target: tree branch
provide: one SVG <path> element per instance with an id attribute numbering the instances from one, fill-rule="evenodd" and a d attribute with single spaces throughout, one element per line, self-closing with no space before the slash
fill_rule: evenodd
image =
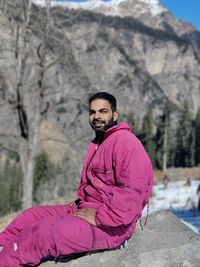
<path id="1" fill-rule="evenodd" d="M 70 143 L 64 140 L 59 139 L 50 137 L 46 137 L 48 138 L 43 138 L 39 140 L 39 142 L 46 141 L 52 141 L 60 143 L 68 144 Z"/>
<path id="2" fill-rule="evenodd" d="M 16 107 L 17 109 L 19 121 L 20 128 L 21 132 L 21 136 L 25 139 L 29 138 L 28 137 L 29 130 L 28 125 L 27 115 L 22 103 L 21 97 L 20 90 L 21 85 L 19 83 L 17 86 L 17 107 Z"/>
<path id="3" fill-rule="evenodd" d="M 19 156 L 20 156 L 19 153 L 19 151 L 13 149 L 3 146 L 0 144 L 0 151 L 6 150 L 6 151 L 17 154 Z"/>

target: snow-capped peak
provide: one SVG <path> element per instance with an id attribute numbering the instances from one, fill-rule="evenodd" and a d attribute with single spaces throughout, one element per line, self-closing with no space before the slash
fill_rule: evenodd
<path id="1" fill-rule="evenodd" d="M 71 1 L 67 0 L 32 0 L 32 2 L 38 5 L 40 5 L 45 6 L 47 2 L 50 2 L 52 6 L 56 6 L 57 5 L 75 9 L 85 9 L 99 11 L 105 14 L 112 15 L 125 16 L 125 15 L 129 16 L 133 14 L 134 13 L 134 9 L 137 9 L 137 13 L 138 11 L 138 6 L 139 8 L 141 13 L 145 12 L 145 10 L 147 10 L 154 16 L 166 10 L 164 8 L 160 3 L 159 0 L 112 0 L 108 1 L 96 0 L 90 0 L 82 2 L 75 2 L 72 0 Z M 124 6 L 127 5 L 127 8 L 126 13 Z"/>
<path id="2" fill-rule="evenodd" d="M 107 2 L 100 0 L 87 0 L 83 2 L 76 2 L 72 0 L 71 1 L 67 0 L 66 1 L 62 0 L 52 0 L 50 1 L 51 5 L 59 5 L 73 7 L 77 7 L 77 8 L 81 7 L 86 7 L 91 8 L 101 6 L 107 6 L 114 7 L 118 5 L 122 2 L 126 1 L 128 0 L 115 0 L 105 1 Z M 38 5 L 42 5 L 42 6 L 46 5 L 47 1 L 48 0 L 32 0 L 32 2 Z"/>

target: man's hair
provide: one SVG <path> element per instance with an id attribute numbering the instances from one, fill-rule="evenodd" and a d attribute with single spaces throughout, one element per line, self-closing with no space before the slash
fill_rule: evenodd
<path id="1" fill-rule="evenodd" d="M 115 112 L 117 109 L 117 102 L 116 98 L 112 95 L 106 92 L 99 92 L 93 95 L 89 98 L 89 106 L 91 102 L 97 99 L 103 99 L 108 101 L 110 105 L 113 112 Z"/>

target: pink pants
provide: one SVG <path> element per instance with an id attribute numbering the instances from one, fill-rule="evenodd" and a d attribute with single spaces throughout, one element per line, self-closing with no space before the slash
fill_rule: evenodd
<path id="1" fill-rule="evenodd" d="M 0 235 L 0 244 L 3 248 L 0 254 L 0 267 L 15 267 L 27 265 L 33 266 L 41 262 L 45 258 L 49 256 L 56 257 L 60 255 L 65 255 L 73 253 L 78 253 L 88 251 L 95 249 L 107 248 L 109 247 L 108 240 L 110 236 L 97 228 L 89 224 L 86 220 L 73 216 L 74 211 L 78 208 L 75 206 L 71 207 L 65 204 L 66 205 L 50 206 L 39 206 L 33 207 L 24 211 L 14 220 L 10 224 Z"/>

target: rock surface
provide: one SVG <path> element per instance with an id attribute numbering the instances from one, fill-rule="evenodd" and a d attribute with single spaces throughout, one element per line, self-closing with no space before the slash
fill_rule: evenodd
<path id="1" fill-rule="evenodd" d="M 102 266 L 107 267 L 115 266 L 122 267 L 193 267 L 200 267 L 200 255 L 199 251 L 200 247 L 200 236 L 194 232 L 184 224 L 174 215 L 168 211 L 159 211 L 161 212 L 156 212 L 150 215 L 147 224 L 142 231 L 139 224 L 135 233 L 128 242 L 128 246 L 126 249 L 111 251 L 106 251 L 99 253 L 90 254 L 64 263 L 57 263 L 57 265 L 53 262 L 47 262 L 40 265 L 42 267 L 74 267 L 98 267 Z"/>

